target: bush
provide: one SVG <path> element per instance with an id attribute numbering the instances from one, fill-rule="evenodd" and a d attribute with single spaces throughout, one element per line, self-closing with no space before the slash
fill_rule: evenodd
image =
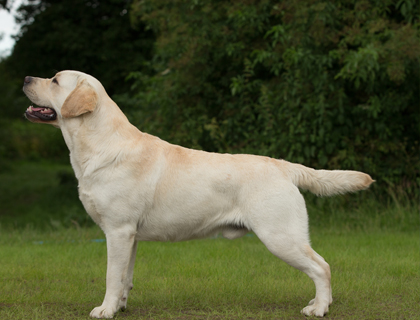
<path id="1" fill-rule="evenodd" d="M 130 117 L 140 128 L 182 145 L 211 151 L 241 153 L 255 153 L 289 160 L 317 168 L 361 170 L 370 173 L 385 190 L 389 188 L 412 194 L 419 188 L 419 125 L 420 121 L 418 88 L 419 78 L 419 5 L 417 1 L 325 1 L 303 0 L 290 2 L 264 1 L 180 1 L 134 1 L 132 12 L 133 23 L 142 21 L 157 34 L 156 52 L 151 65 L 157 72 L 152 78 L 138 71 L 131 74 L 136 80 L 138 110 L 132 109 Z"/>
<path id="2" fill-rule="evenodd" d="M 25 159 L 30 160 L 57 160 L 68 161 L 68 156 L 69 152 L 62 136 L 60 130 L 48 125 L 33 124 L 25 119 L 13 120 L 8 119 L 7 121 L 0 121 L 0 135 L 8 138 L 0 140 L 0 157 L 5 160 L 21 160 Z"/>

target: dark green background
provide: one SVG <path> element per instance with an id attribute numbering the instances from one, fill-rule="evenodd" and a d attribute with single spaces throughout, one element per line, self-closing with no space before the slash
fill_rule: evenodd
<path id="1" fill-rule="evenodd" d="M 381 195 L 418 199 L 420 162 L 419 157 L 420 118 L 419 87 L 419 2 L 412 0 L 350 1 L 346 0 L 330 1 L 174 1 L 156 0 L 134 1 L 43 0 L 20 7 L 17 17 L 21 30 L 12 54 L 0 61 L 0 135 L 0 164 L 4 167 L 7 162 L 48 160 L 68 164 L 68 151 L 58 130 L 29 123 L 21 116 L 30 103 L 21 91 L 23 78 L 27 75 L 50 77 L 62 69 L 76 69 L 93 75 L 101 81 L 132 122 L 142 130 L 183 146 L 219 152 L 262 154 L 324 169 L 352 169 L 367 172 L 377 181 L 374 191 Z M 10 2 L 2 0 L 1 5 L 6 9 Z"/>

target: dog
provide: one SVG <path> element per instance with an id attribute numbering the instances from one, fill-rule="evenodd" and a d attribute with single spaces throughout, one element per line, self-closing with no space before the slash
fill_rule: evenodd
<path id="1" fill-rule="evenodd" d="M 366 189 L 374 182 L 369 175 L 361 172 L 337 170 L 317 170 L 285 161 L 262 156 L 239 154 L 223 154 L 194 150 L 171 144 L 139 130 L 131 124 L 97 79 L 84 73 L 76 71 L 61 71 L 50 79 L 46 79 L 28 76 L 24 78 L 23 92 L 36 106 L 30 106 L 24 114 L 30 122 L 52 125 L 60 129 L 70 152 L 70 160 L 78 181 L 79 197 L 89 215 L 105 232 L 107 243 L 107 256 L 106 292 L 102 305 L 93 309 L 89 316 L 96 318 L 111 318 L 120 309 L 126 308 L 129 292 L 133 287 L 133 271 L 138 241 L 180 241 L 201 238 L 220 233 L 228 239 L 234 239 L 253 231 L 272 254 L 305 273 L 315 282 L 316 296 L 301 312 L 305 315 L 322 317 L 327 313 L 332 300 L 330 267 L 326 261 L 311 248 L 308 227 L 308 218 L 304 199 L 298 187 L 320 196 L 327 196 Z"/>

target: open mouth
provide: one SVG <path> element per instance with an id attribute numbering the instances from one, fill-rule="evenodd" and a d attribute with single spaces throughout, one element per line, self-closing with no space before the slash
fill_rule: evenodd
<path id="1" fill-rule="evenodd" d="M 57 115 L 54 109 L 47 107 L 35 107 L 31 106 L 26 110 L 25 115 L 26 115 L 28 119 L 36 119 L 44 121 L 52 121 L 56 119 Z"/>

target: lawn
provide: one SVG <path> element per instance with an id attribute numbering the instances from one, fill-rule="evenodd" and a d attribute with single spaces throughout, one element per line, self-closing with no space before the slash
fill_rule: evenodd
<path id="1" fill-rule="evenodd" d="M 177 243 L 140 242 L 137 256 L 134 287 L 130 296 L 127 311 L 116 314 L 116 318 L 129 319 L 304 319 L 299 312 L 315 294 L 314 285 L 306 275 L 290 267 L 272 255 L 268 251 L 255 235 L 249 234 L 243 238 L 232 241 L 216 238 Z M 31 230 L 24 232 L 3 232 L 0 237 L 0 251 L 1 257 L 0 274 L 1 284 L 0 319 L 87 319 L 91 309 L 101 303 L 105 292 L 106 246 L 101 231 L 95 228 L 77 230 L 65 229 L 48 233 Z M 324 231 L 316 229 L 312 232 L 313 246 L 331 264 L 334 301 L 326 318 L 333 319 L 417 319 L 420 312 L 420 268 L 419 237 L 417 233 L 385 232 L 354 232 Z"/>

